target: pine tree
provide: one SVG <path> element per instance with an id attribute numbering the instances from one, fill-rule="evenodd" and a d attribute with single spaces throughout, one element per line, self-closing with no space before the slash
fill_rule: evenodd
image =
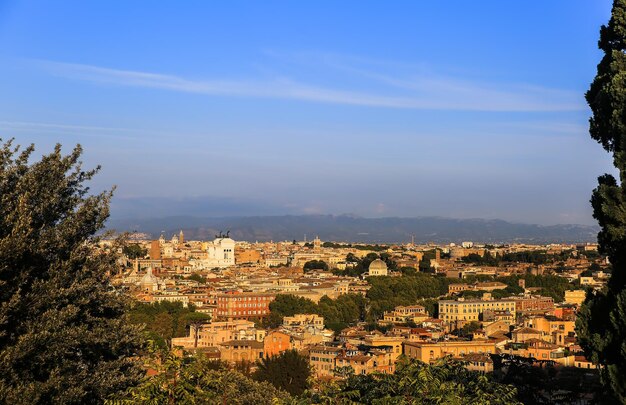
<path id="1" fill-rule="evenodd" d="M 79 160 L 82 150 L 79 145 L 68 155 L 62 155 L 60 145 L 38 161 L 32 162 L 33 146 L 22 149 L 0 139 L 0 403 L 100 403 L 112 393 L 123 391 L 140 380 L 141 372 L 135 360 L 140 344 L 138 328 L 126 323 L 124 317 L 127 306 L 126 298 L 110 287 L 107 274 L 115 269 L 117 255 L 110 249 L 99 247 L 97 233 L 101 230 L 108 215 L 111 191 L 91 196 L 85 184 L 99 170 L 83 171 Z"/>
<path id="2" fill-rule="evenodd" d="M 614 0 L 611 18 L 607 26 L 602 26 L 600 33 L 599 48 L 605 53 L 597 68 L 597 74 L 586 95 L 586 99 L 593 113 L 590 123 L 590 136 L 600 143 L 606 151 L 612 153 L 614 165 L 619 172 L 619 180 L 608 173 L 598 178 L 598 187 L 593 191 L 591 200 L 594 218 L 598 220 L 601 230 L 598 235 L 600 252 L 608 256 L 612 266 L 612 273 L 606 291 L 595 293 L 589 297 L 581 309 L 577 323 L 577 330 L 581 344 L 590 358 L 601 365 L 601 373 L 605 384 L 610 387 L 620 401 L 626 404 L 626 183 L 626 0 Z"/>
<path id="3" fill-rule="evenodd" d="M 253 379 L 263 382 L 268 382 L 278 389 L 283 390 L 292 395 L 301 395 L 309 386 L 308 380 L 311 375 L 311 368 L 309 364 L 308 358 L 300 354 L 295 350 L 288 350 L 280 354 L 263 359 L 257 362 L 257 370 L 252 374 Z"/>

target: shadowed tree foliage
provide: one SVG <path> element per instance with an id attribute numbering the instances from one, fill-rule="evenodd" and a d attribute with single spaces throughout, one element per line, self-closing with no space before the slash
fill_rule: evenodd
<path id="1" fill-rule="evenodd" d="M 327 271 L 329 268 L 327 263 L 322 260 L 310 260 L 312 261 L 308 261 L 304 264 L 303 269 L 305 273 L 314 270 L 322 270 Z"/>
<path id="2" fill-rule="evenodd" d="M 157 374 L 146 378 L 141 385 L 129 389 L 124 392 L 120 392 L 109 400 L 106 404 L 164 404 L 211 404 L 256 405 L 288 404 L 292 400 L 288 394 L 277 389 L 269 383 L 255 381 L 236 371 L 229 370 L 225 365 L 201 357 L 181 358 L 167 352 L 163 353 L 155 351 L 152 368 Z"/>
<path id="3" fill-rule="evenodd" d="M 626 403 L 626 191 L 624 182 L 626 177 L 626 0 L 614 0 L 611 18 L 607 26 L 602 26 L 598 44 L 604 55 L 597 68 L 597 74 L 585 96 L 594 116 L 590 117 L 590 135 L 603 146 L 605 150 L 613 154 L 613 162 L 619 173 L 619 180 L 607 173 L 599 177 L 597 187 L 593 192 L 591 200 L 594 216 L 601 228 L 598 237 L 600 252 L 608 256 L 613 269 L 606 291 L 596 293 L 589 296 L 580 313 L 577 329 L 581 344 L 590 358 L 601 365 L 603 381 L 611 388 L 622 403 Z"/>
<path id="4" fill-rule="evenodd" d="M 310 402 L 324 404 L 352 404 L 356 403 L 371 404 L 473 404 L 518 404 L 516 397 L 516 389 L 511 386 L 494 382 L 486 376 L 467 370 L 460 364 L 444 358 L 431 365 L 415 360 L 405 360 L 400 362 L 394 374 L 351 375 L 346 381 L 332 384 L 326 384 L 315 392 L 309 392 Z"/>
<path id="5" fill-rule="evenodd" d="M 114 392 L 123 390 L 139 381 L 141 372 L 133 359 L 140 347 L 139 330 L 125 321 L 126 299 L 109 287 L 108 274 L 116 269 L 115 249 L 98 248 L 96 235 L 109 215 L 110 192 L 90 196 L 85 184 L 98 170 L 83 171 L 79 159 L 82 151 L 79 145 L 68 155 L 62 155 L 60 145 L 36 162 L 29 162 L 34 149 L 32 145 L 24 150 L 0 141 L 0 403 L 98 403 Z"/>
<path id="6" fill-rule="evenodd" d="M 268 382 L 278 389 L 285 391 L 292 395 L 300 395 L 309 387 L 308 380 L 311 375 L 311 369 L 309 363 L 308 358 L 300 354 L 295 350 L 288 350 L 278 355 L 260 360 L 257 364 L 257 370 L 251 375 L 255 380 Z"/>

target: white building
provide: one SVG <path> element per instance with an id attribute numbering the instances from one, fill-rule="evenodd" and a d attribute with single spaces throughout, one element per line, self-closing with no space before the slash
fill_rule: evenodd
<path id="1" fill-rule="evenodd" d="M 226 237 L 218 237 L 212 242 L 203 243 L 203 250 L 206 250 L 208 254 L 208 258 L 197 261 L 205 268 L 216 268 L 214 267 L 222 268 L 236 265 L 235 264 L 235 256 L 234 252 L 235 248 L 235 242 L 233 239 Z"/>

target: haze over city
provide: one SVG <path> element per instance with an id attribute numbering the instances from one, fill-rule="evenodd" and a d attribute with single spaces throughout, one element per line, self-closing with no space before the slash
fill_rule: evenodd
<path id="1" fill-rule="evenodd" d="M 415 2 L 363 6 L 361 2 L 314 4 L 268 2 L 258 3 L 196 4 L 192 9 L 177 5 L 126 3 L 110 1 L 97 4 L 81 2 L 47 3 L 7 1 L 0 5 L 0 130 L 22 144 L 35 143 L 41 154 L 60 141 L 67 151 L 78 142 L 85 147 L 85 167 L 103 165 L 91 189 L 100 190 L 117 184 L 112 217 L 204 215 L 354 214 L 369 217 L 436 215 L 457 218 L 486 218 L 538 224 L 595 224 L 588 201 L 598 174 L 614 171 L 610 157 L 589 138 L 587 121 L 590 113 L 583 97 L 602 54 L 596 47 L 598 27 L 605 23 L 611 4 L 605 1 L 533 2 L 512 3 L 497 1 L 433 3 Z"/>

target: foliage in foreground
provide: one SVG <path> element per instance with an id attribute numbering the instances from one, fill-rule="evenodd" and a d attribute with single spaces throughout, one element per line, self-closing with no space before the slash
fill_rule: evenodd
<path id="1" fill-rule="evenodd" d="M 124 320 L 127 300 L 109 287 L 108 274 L 116 269 L 117 256 L 113 249 L 96 248 L 98 239 L 94 236 L 102 227 L 109 214 L 110 191 L 90 196 L 85 184 L 97 171 L 82 171 L 79 159 L 82 151 L 78 146 L 67 156 L 62 155 L 60 145 L 39 161 L 29 163 L 34 147 L 22 150 L 0 140 L 0 403 L 98 403 L 114 392 L 122 391 L 140 381 L 141 371 L 133 359 L 140 348 L 139 329 Z"/>
<path id="2" fill-rule="evenodd" d="M 602 377 L 607 386 L 612 389 L 622 403 L 626 403 L 626 183 L 626 98 L 626 0 L 614 0 L 611 18 L 607 26 L 602 26 L 598 44 L 604 55 L 597 68 L 597 74 L 585 97 L 593 113 L 590 123 L 590 135 L 603 146 L 606 151 L 613 154 L 613 162 L 619 173 L 619 180 L 608 173 L 598 178 L 598 186 L 593 192 L 591 200 L 594 218 L 598 220 L 601 230 L 598 235 L 599 252 L 608 256 L 613 268 L 608 284 L 607 291 L 590 296 L 580 312 L 577 324 L 577 331 L 581 345 L 590 359 L 602 365 Z"/>
<path id="3" fill-rule="evenodd" d="M 313 403 L 336 404 L 350 404 L 354 403 L 377 404 L 449 404 L 453 405 L 472 404 L 517 404 L 516 395 L 516 389 L 510 386 L 494 382 L 488 377 L 468 370 L 458 363 L 445 358 L 432 365 L 414 360 L 403 360 L 398 364 L 396 373 L 392 374 L 353 375 L 344 382 L 335 383 L 322 386 L 319 392 L 311 394 L 310 398 Z"/>
<path id="4" fill-rule="evenodd" d="M 295 350 L 288 350 L 278 355 L 263 359 L 258 362 L 257 368 L 251 377 L 258 381 L 265 381 L 271 383 L 274 387 L 287 392 L 292 395 L 301 395 L 309 386 L 309 379 L 311 376 L 311 368 L 307 357 L 300 354 Z"/>
<path id="5" fill-rule="evenodd" d="M 516 389 L 511 386 L 494 382 L 489 377 L 467 370 L 460 364 L 445 358 L 432 366 L 415 360 L 401 360 L 395 374 L 352 375 L 343 381 L 308 381 L 315 385 L 298 396 L 292 396 L 266 382 L 258 382 L 235 371 L 225 369 L 222 364 L 216 369 L 215 362 L 200 358 L 182 359 L 168 354 L 157 368 L 160 374 L 147 378 L 141 386 L 127 391 L 123 397 L 108 401 L 112 404 L 161 404 L 178 403 L 201 404 L 225 403 L 239 405 L 303 404 L 450 404 L 454 405 L 473 404 L 517 404 Z"/>
<path id="6" fill-rule="evenodd" d="M 291 399 L 290 395 L 277 389 L 269 383 L 255 381 L 236 371 L 225 369 L 222 364 L 202 358 L 179 358 L 170 353 L 156 358 L 152 367 L 158 374 L 150 377 L 146 377 L 143 383 L 108 401 L 109 404 L 152 404 L 156 405 L 177 403 L 186 404 L 213 404 L 256 405 L 288 403 Z"/>

